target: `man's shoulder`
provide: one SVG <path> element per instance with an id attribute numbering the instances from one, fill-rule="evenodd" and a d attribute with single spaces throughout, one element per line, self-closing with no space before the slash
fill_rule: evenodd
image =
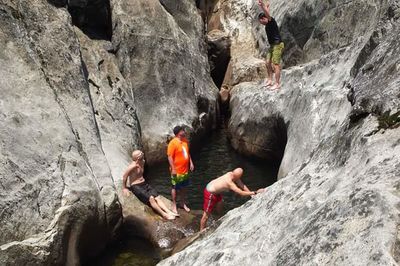
<path id="1" fill-rule="evenodd" d="M 177 141 L 177 139 L 175 136 L 168 144 L 168 146 L 176 145 Z"/>

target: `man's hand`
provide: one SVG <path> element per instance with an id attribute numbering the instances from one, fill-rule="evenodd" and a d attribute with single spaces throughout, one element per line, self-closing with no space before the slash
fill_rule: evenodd
<path id="1" fill-rule="evenodd" d="M 122 189 L 123 193 L 124 196 L 129 196 L 130 194 L 130 193 L 129 189 L 125 188 L 123 188 L 123 191 Z"/>
<path id="2" fill-rule="evenodd" d="M 263 188 L 261 188 L 257 190 L 257 194 L 264 192 L 266 190 Z"/>
<path id="3" fill-rule="evenodd" d="M 190 171 L 192 171 L 193 173 L 194 169 L 194 165 L 192 161 L 190 159 Z"/>
<path id="4" fill-rule="evenodd" d="M 171 172 L 171 176 L 172 174 L 173 176 L 177 174 L 175 168 L 172 168 Z"/>

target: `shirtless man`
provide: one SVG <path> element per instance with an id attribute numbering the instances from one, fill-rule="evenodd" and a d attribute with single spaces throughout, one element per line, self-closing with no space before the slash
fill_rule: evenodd
<path id="1" fill-rule="evenodd" d="M 143 176 L 144 168 L 144 153 L 139 150 L 135 150 L 132 154 L 132 162 L 125 171 L 123 175 L 123 187 L 122 185 L 123 194 L 127 196 L 129 195 L 130 191 L 141 201 L 147 205 L 152 207 L 152 209 L 163 217 L 164 219 L 171 220 L 175 219 L 175 216 L 180 216 L 170 210 L 169 210 L 161 199 L 159 195 L 145 180 Z M 127 182 L 128 181 L 129 185 L 127 188 Z"/>
<path id="2" fill-rule="evenodd" d="M 222 202 L 222 197 L 221 193 L 230 190 L 242 196 L 251 196 L 255 195 L 264 191 L 264 189 L 259 189 L 256 191 L 250 191 L 246 185 L 244 185 L 240 178 L 242 177 L 243 171 L 241 168 L 236 168 L 236 169 L 221 176 L 209 182 L 204 190 L 203 213 L 200 224 L 200 230 L 203 230 L 205 228 L 208 218 L 215 206 L 218 210 L 221 206 Z"/>

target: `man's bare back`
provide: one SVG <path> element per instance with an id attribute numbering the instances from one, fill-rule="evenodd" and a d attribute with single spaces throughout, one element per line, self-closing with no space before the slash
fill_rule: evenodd
<path id="1" fill-rule="evenodd" d="M 227 173 L 209 182 L 206 188 L 211 193 L 215 194 L 219 194 L 223 192 L 231 190 L 236 193 L 242 196 L 249 196 L 254 195 L 258 192 L 261 192 L 264 190 L 257 191 L 257 192 L 251 191 L 244 185 L 240 178 L 242 176 L 243 170 L 240 168 L 238 168 L 233 171 Z"/>
<path id="2" fill-rule="evenodd" d="M 240 168 L 236 168 L 236 169 L 221 176 L 209 182 L 204 190 L 203 211 L 203 215 L 200 222 L 200 230 L 203 230 L 205 227 L 209 216 L 215 206 L 218 210 L 222 203 L 222 197 L 221 193 L 230 190 L 242 196 L 250 196 L 255 195 L 264 191 L 264 189 L 259 189 L 256 191 L 250 191 L 246 185 L 240 179 L 244 171 Z"/>
<path id="3" fill-rule="evenodd" d="M 232 181 L 233 177 L 233 173 L 231 172 L 229 172 L 211 181 L 207 186 L 207 190 L 211 193 L 215 194 L 219 194 L 226 191 L 230 190 L 230 185 L 231 187 L 234 182 Z"/>

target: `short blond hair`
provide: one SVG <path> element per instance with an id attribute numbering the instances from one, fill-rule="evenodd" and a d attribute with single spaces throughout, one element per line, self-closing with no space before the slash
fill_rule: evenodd
<path id="1" fill-rule="evenodd" d="M 141 150 L 136 150 L 132 152 L 132 160 L 136 160 L 140 158 L 140 157 L 145 155 L 144 154 Z"/>

